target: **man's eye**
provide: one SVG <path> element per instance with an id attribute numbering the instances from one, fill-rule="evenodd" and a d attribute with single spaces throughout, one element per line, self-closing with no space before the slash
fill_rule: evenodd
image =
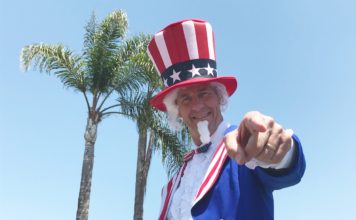
<path id="1" fill-rule="evenodd" d="M 182 99 L 182 102 L 185 103 L 189 101 L 189 99 L 190 98 L 186 97 Z"/>
<path id="2" fill-rule="evenodd" d="M 179 102 L 184 104 L 185 103 L 189 102 L 189 98 L 185 96 L 183 98 L 182 96 L 179 100 Z"/>
<path id="3" fill-rule="evenodd" d="M 200 92 L 200 96 L 203 97 L 207 97 L 205 96 L 209 95 L 209 92 L 205 91 L 201 91 L 203 92 Z"/>

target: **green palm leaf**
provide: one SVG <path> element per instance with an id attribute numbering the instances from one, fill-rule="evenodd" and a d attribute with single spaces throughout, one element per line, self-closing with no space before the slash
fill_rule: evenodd
<path id="1" fill-rule="evenodd" d="M 166 116 L 161 112 L 155 111 L 155 117 L 151 119 L 155 120 L 150 124 L 150 131 L 155 133 L 156 138 L 154 146 L 156 150 L 161 150 L 162 156 L 162 161 L 166 167 L 168 176 L 171 176 L 177 172 L 183 162 L 183 155 L 188 151 L 188 147 L 190 143 L 190 137 L 186 131 L 186 130 L 179 132 L 174 132 L 169 128 L 166 120 Z"/>
<path id="2" fill-rule="evenodd" d="M 82 59 L 71 51 L 60 44 L 56 45 L 52 45 L 40 43 L 26 46 L 22 49 L 20 56 L 22 67 L 26 72 L 30 68 L 32 63 L 34 71 L 37 69 L 41 72 L 46 72 L 48 73 L 53 72 L 53 74 L 57 76 L 66 87 L 73 88 L 78 90 L 84 92 L 86 91 L 87 79 L 85 78 L 84 67 L 84 63 Z"/>
<path id="3" fill-rule="evenodd" d="M 128 24 L 126 12 L 121 11 L 116 11 L 108 15 L 99 25 L 96 24 L 94 14 L 86 27 L 87 32 L 84 43 L 84 55 L 87 61 L 87 69 L 86 73 L 91 80 L 90 90 L 94 93 L 98 92 L 102 93 L 106 93 L 111 90 L 107 85 L 111 85 L 115 77 L 117 68 L 121 63 L 117 63 L 114 58 L 119 47 L 119 43 L 124 39 Z"/>

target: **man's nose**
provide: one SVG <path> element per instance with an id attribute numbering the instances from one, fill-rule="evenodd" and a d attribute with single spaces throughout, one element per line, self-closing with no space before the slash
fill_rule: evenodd
<path id="1" fill-rule="evenodd" d="M 193 98 L 193 100 L 191 104 L 192 104 L 191 109 L 192 107 L 192 110 L 196 111 L 200 111 L 204 106 L 204 105 L 203 101 L 199 98 Z"/>

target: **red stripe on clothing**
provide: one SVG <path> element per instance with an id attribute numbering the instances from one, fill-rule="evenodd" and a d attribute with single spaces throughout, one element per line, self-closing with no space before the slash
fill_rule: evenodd
<path id="1" fill-rule="evenodd" d="M 220 176 L 218 175 L 222 168 L 222 166 L 224 162 L 227 157 L 226 151 L 225 146 L 222 142 L 218 149 L 216 151 L 214 155 L 213 160 L 215 159 L 217 153 L 218 153 L 220 148 L 222 147 L 224 148 L 221 153 L 218 159 L 213 166 L 208 175 L 204 180 L 199 190 L 195 199 L 195 200 L 204 195 L 201 195 L 201 194 L 204 189 L 207 188 L 206 193 L 216 181 L 216 179 Z M 215 173 L 217 173 L 212 181 L 208 186 L 208 184 L 210 180 Z M 196 200 L 195 203 L 197 202 Z"/>
<path id="2" fill-rule="evenodd" d="M 178 27 L 174 26 L 173 27 L 169 27 L 163 32 L 164 38 L 168 51 L 172 64 L 189 60 L 189 55 L 184 34 L 184 32 L 182 24 L 179 24 Z"/>
<path id="3" fill-rule="evenodd" d="M 205 188 L 211 177 L 215 171 L 219 163 L 218 162 L 215 164 L 214 165 L 212 169 L 205 180 L 204 181 L 199 190 L 197 194 L 196 198 L 198 198 L 203 190 Z M 216 161 L 221 161 L 220 160 L 220 157 L 219 160 Z"/>
<path id="4" fill-rule="evenodd" d="M 167 188 L 167 193 L 161 213 L 159 217 L 159 220 L 165 220 L 165 218 L 169 202 L 171 196 L 173 181 L 173 177 L 169 182 Z"/>
<path id="5" fill-rule="evenodd" d="M 162 58 L 156 43 L 155 39 L 153 38 L 148 46 L 149 52 L 151 53 L 153 60 L 154 58 L 154 63 L 156 64 L 158 71 L 159 69 L 160 75 L 165 70 L 165 66 Z"/>
<path id="6" fill-rule="evenodd" d="M 199 56 L 200 59 L 209 59 L 209 52 L 208 43 L 207 32 L 205 23 L 195 23 L 194 25 L 195 27 L 197 44 L 198 48 Z"/>

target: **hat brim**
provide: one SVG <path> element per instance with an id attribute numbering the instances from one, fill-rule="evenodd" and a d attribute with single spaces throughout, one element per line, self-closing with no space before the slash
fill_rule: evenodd
<path id="1" fill-rule="evenodd" d="M 238 83 L 236 78 L 232 76 L 221 76 L 223 77 L 209 78 L 192 78 L 192 79 L 177 83 L 165 89 L 152 98 L 150 102 L 151 106 L 159 110 L 164 112 L 166 111 L 166 107 L 163 101 L 166 95 L 174 89 L 186 86 L 197 84 L 201 84 L 213 82 L 217 82 L 222 84 L 225 86 L 228 96 L 231 96 L 235 91 L 237 87 Z"/>

